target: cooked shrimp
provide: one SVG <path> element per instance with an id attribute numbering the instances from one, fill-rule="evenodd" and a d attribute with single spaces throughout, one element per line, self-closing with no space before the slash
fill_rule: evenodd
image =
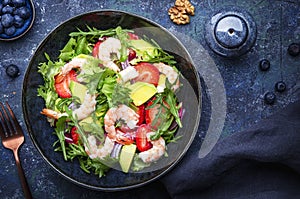
<path id="1" fill-rule="evenodd" d="M 100 64 L 100 60 L 97 59 L 89 55 L 81 54 L 76 57 L 75 57 L 69 62 L 64 65 L 59 72 L 56 77 L 56 82 L 60 82 L 60 81 L 64 80 L 64 79 L 72 69 L 79 69 L 81 75 L 85 73 L 84 68 L 84 64 L 93 65 L 97 64 L 96 59 Z M 78 81 L 82 83 L 83 79 L 77 78 Z"/>
<path id="2" fill-rule="evenodd" d="M 55 80 L 56 83 L 59 83 L 63 81 L 70 81 L 66 79 L 68 73 L 74 68 L 80 68 L 82 67 L 85 62 L 86 64 L 86 59 L 82 58 L 81 58 L 76 57 L 71 60 L 71 61 L 67 63 L 62 67 L 60 72 L 56 75 Z"/>
<path id="3" fill-rule="evenodd" d="M 73 112 L 73 116 L 76 116 L 78 120 L 81 120 L 87 117 L 94 111 L 95 111 L 96 103 L 96 95 L 92 95 L 88 93 L 86 93 L 83 103 L 81 104 L 79 108 L 74 110 Z"/>
<path id="4" fill-rule="evenodd" d="M 164 154 L 166 149 L 165 144 L 165 140 L 161 137 L 157 140 L 152 141 L 151 139 L 150 141 L 150 136 L 155 133 L 154 132 L 151 132 L 147 133 L 147 140 L 149 140 L 153 146 L 149 150 L 141 152 L 140 152 L 138 156 L 144 161 L 142 162 L 149 163 L 154 162 L 161 158 Z"/>
<path id="5" fill-rule="evenodd" d="M 127 106 L 123 104 L 122 104 L 117 107 L 114 107 L 109 109 L 104 117 L 104 120 L 105 130 L 108 134 L 107 133 L 108 137 L 109 137 L 115 141 L 119 142 L 123 142 L 126 137 L 122 136 L 122 132 L 117 130 L 116 131 L 115 124 L 116 122 L 121 120 L 123 122 L 130 128 L 128 129 L 134 129 L 139 120 L 139 116 L 134 110 Z"/>
<path id="6" fill-rule="evenodd" d="M 45 115 L 49 118 L 56 119 L 58 119 L 63 116 L 67 116 L 67 114 L 65 113 L 61 113 L 50 109 L 44 108 L 41 112 L 41 114 Z"/>
<path id="7" fill-rule="evenodd" d="M 81 120 L 87 117 L 95 110 L 96 102 L 96 97 L 95 95 L 91 95 L 87 93 L 84 99 L 84 102 L 81 104 L 79 108 L 74 110 L 73 112 L 73 116 L 76 117 L 77 117 L 78 120 Z M 41 113 L 41 114 L 45 115 L 49 118 L 56 119 L 58 119 L 63 116 L 68 116 L 67 113 L 61 113 L 50 109 L 44 108 Z"/>
<path id="8" fill-rule="evenodd" d="M 107 61 L 103 62 L 103 65 L 107 67 L 108 68 L 112 69 L 113 71 L 118 72 L 120 71 L 120 68 L 112 61 L 108 61 L 106 62 Z"/>
<path id="9" fill-rule="evenodd" d="M 179 75 L 177 71 L 174 70 L 174 68 L 161 62 L 159 63 L 154 63 L 153 65 L 157 67 L 160 73 L 165 74 L 169 82 L 173 85 L 172 88 L 174 91 L 178 89 L 180 85 L 179 79 Z"/>
<path id="10" fill-rule="evenodd" d="M 109 37 L 99 45 L 98 58 L 103 61 L 103 65 L 117 72 L 121 71 L 120 70 L 120 68 L 113 62 L 112 57 L 113 53 L 118 59 L 120 58 L 120 54 L 121 44 L 120 40 L 112 37 Z"/>
<path id="11" fill-rule="evenodd" d="M 80 68 L 88 61 L 84 58 L 74 57 L 76 58 L 74 58 L 69 62 L 64 65 L 61 70 L 61 74 L 64 75 L 68 74 L 73 68 Z"/>
<path id="12" fill-rule="evenodd" d="M 85 150 L 87 154 L 88 154 L 90 158 L 94 159 L 95 158 L 99 158 L 101 159 L 105 157 L 111 153 L 113 149 L 114 145 L 114 141 L 113 141 L 108 137 L 105 138 L 105 140 L 104 145 L 100 147 L 97 145 L 97 141 L 94 135 L 89 135 L 87 139 L 89 147 L 85 145 Z"/>

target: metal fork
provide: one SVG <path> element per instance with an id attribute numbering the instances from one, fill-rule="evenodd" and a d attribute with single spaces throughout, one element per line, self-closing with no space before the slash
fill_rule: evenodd
<path id="1" fill-rule="evenodd" d="M 19 124 L 11 108 L 8 103 L 7 101 L 5 107 L 0 101 L 0 108 L 1 106 L 0 115 L 0 134 L 2 141 L 3 146 L 8 149 L 12 150 L 15 158 L 16 164 L 18 169 L 18 173 L 21 181 L 21 183 L 26 199 L 31 199 L 32 197 L 31 193 L 29 188 L 19 159 L 18 152 L 19 147 L 21 146 L 24 141 L 24 137 L 22 129 Z"/>

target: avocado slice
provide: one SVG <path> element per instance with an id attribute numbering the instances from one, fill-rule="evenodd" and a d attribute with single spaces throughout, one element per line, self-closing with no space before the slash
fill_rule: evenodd
<path id="1" fill-rule="evenodd" d="M 158 83 L 157 87 L 157 91 L 158 93 L 162 93 L 164 90 L 166 86 L 166 75 L 162 74 L 160 74 Z"/>
<path id="2" fill-rule="evenodd" d="M 90 116 L 80 121 L 79 124 L 83 129 L 83 130 L 87 132 L 91 132 L 93 130 L 90 126 L 93 122 L 93 118 Z"/>
<path id="3" fill-rule="evenodd" d="M 77 97 L 80 99 L 80 103 L 83 103 L 84 100 L 88 89 L 87 88 L 85 85 L 79 83 L 74 81 L 70 81 L 70 90 L 72 94 L 72 96 Z"/>
<path id="4" fill-rule="evenodd" d="M 133 103 L 137 106 L 139 106 L 143 104 L 147 101 L 157 93 L 157 88 L 152 84 L 151 84 L 144 82 L 137 82 L 129 86 L 130 90 L 131 89 L 130 97 L 133 101 Z"/>
<path id="5" fill-rule="evenodd" d="M 130 42 L 131 46 L 137 49 L 144 51 L 150 51 L 156 48 L 156 47 L 151 44 L 148 42 L 142 39 L 137 39 L 139 40 L 130 40 Z"/>
<path id="6" fill-rule="evenodd" d="M 129 170 L 135 154 L 136 150 L 136 146 L 135 144 L 131 144 L 129 145 L 125 145 L 123 146 L 121 151 L 120 156 L 119 162 L 122 170 L 123 172 L 128 173 Z"/>

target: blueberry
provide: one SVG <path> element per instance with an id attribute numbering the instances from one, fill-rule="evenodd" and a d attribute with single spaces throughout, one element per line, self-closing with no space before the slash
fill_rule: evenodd
<path id="1" fill-rule="evenodd" d="M 290 44 L 288 48 L 288 52 L 290 55 L 295 57 L 296 56 L 300 54 L 300 44 L 296 43 L 291 43 L 293 44 Z"/>
<path id="2" fill-rule="evenodd" d="M 4 28 L 5 26 L 5 28 L 8 27 L 12 26 L 14 21 L 14 17 L 10 14 L 4 14 L 3 16 L 2 14 L 1 22 Z"/>
<path id="3" fill-rule="evenodd" d="M 16 7 L 20 7 L 25 5 L 26 3 L 26 1 L 24 0 L 12 0 L 12 4 Z"/>
<path id="4" fill-rule="evenodd" d="M 276 95 L 272 92 L 267 92 L 264 97 L 264 100 L 266 104 L 270 104 L 270 105 L 274 104 L 274 103 L 276 99 Z"/>
<path id="5" fill-rule="evenodd" d="M 25 21 L 23 21 L 25 20 L 18 15 L 15 15 L 14 18 L 14 26 L 17 28 L 19 28 L 23 26 Z"/>
<path id="6" fill-rule="evenodd" d="M 2 14 L 3 4 L 0 3 L 0 16 Z"/>
<path id="7" fill-rule="evenodd" d="M 286 84 L 282 81 L 280 81 L 276 83 L 275 86 L 275 90 L 279 92 L 284 92 L 286 89 Z"/>
<path id="8" fill-rule="evenodd" d="M 7 66 L 6 70 L 6 74 L 10 77 L 14 78 L 20 75 L 20 71 L 18 67 L 19 66 L 13 65 L 15 64 L 11 64 Z"/>
<path id="9" fill-rule="evenodd" d="M 15 26 L 11 26 L 9 27 L 4 29 L 5 34 L 9 36 L 13 35 L 16 31 L 16 30 Z"/>
<path id="10" fill-rule="evenodd" d="M 25 6 L 17 8 L 14 12 L 15 15 L 19 15 L 20 17 L 24 19 L 28 19 L 29 18 L 31 14 L 29 9 L 26 7 Z"/>
<path id="11" fill-rule="evenodd" d="M 14 7 L 9 6 L 11 5 L 7 5 L 3 7 L 2 10 L 2 14 L 6 14 L 7 13 L 12 14 L 14 10 Z"/>
<path id="12" fill-rule="evenodd" d="M 11 0 L 2 0 L 2 2 L 3 6 L 4 6 L 8 5 L 12 3 Z"/>
<path id="13" fill-rule="evenodd" d="M 262 71 L 266 71 L 269 70 L 270 66 L 270 64 L 269 60 L 265 59 L 264 59 L 260 61 L 259 66 Z"/>

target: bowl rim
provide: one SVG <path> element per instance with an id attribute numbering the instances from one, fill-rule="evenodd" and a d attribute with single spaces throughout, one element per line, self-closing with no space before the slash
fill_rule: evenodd
<path id="1" fill-rule="evenodd" d="M 31 57 L 24 75 L 22 90 L 22 110 L 26 126 L 27 131 L 35 147 L 43 158 L 52 169 L 56 172 L 63 177 L 76 185 L 93 190 L 102 191 L 108 191 L 108 192 L 129 190 L 136 188 L 141 187 L 154 181 L 163 176 L 175 167 L 181 160 L 189 149 L 197 133 L 199 127 L 201 115 L 202 105 L 202 98 L 200 76 L 189 53 L 184 45 L 180 42 L 178 38 L 163 26 L 151 20 L 137 14 L 132 13 L 125 11 L 114 9 L 102 9 L 98 10 L 94 10 L 85 12 L 72 16 L 55 26 L 44 38 L 39 44 L 34 52 Z M 193 131 L 184 149 L 177 158 L 160 173 L 157 175 L 145 181 L 131 185 L 127 185 L 120 187 L 103 187 L 91 185 L 80 182 L 73 178 L 69 176 L 62 171 L 45 156 L 43 152 L 39 147 L 37 142 L 33 135 L 29 120 L 28 120 L 25 107 L 26 102 L 25 95 L 26 88 L 25 87 L 25 82 L 28 77 L 29 73 L 28 74 L 29 68 L 33 63 L 34 57 L 36 53 L 44 44 L 48 39 L 50 35 L 54 32 L 62 25 L 77 18 L 87 15 L 101 13 L 104 12 L 115 12 L 124 14 L 141 19 L 152 25 L 161 29 L 178 42 L 179 46 L 184 50 L 188 57 L 190 63 L 191 61 L 193 71 L 196 78 L 197 83 L 197 87 L 198 96 L 196 93 L 198 100 L 198 110 L 195 115 L 196 119 L 196 122 L 193 128 Z"/>

